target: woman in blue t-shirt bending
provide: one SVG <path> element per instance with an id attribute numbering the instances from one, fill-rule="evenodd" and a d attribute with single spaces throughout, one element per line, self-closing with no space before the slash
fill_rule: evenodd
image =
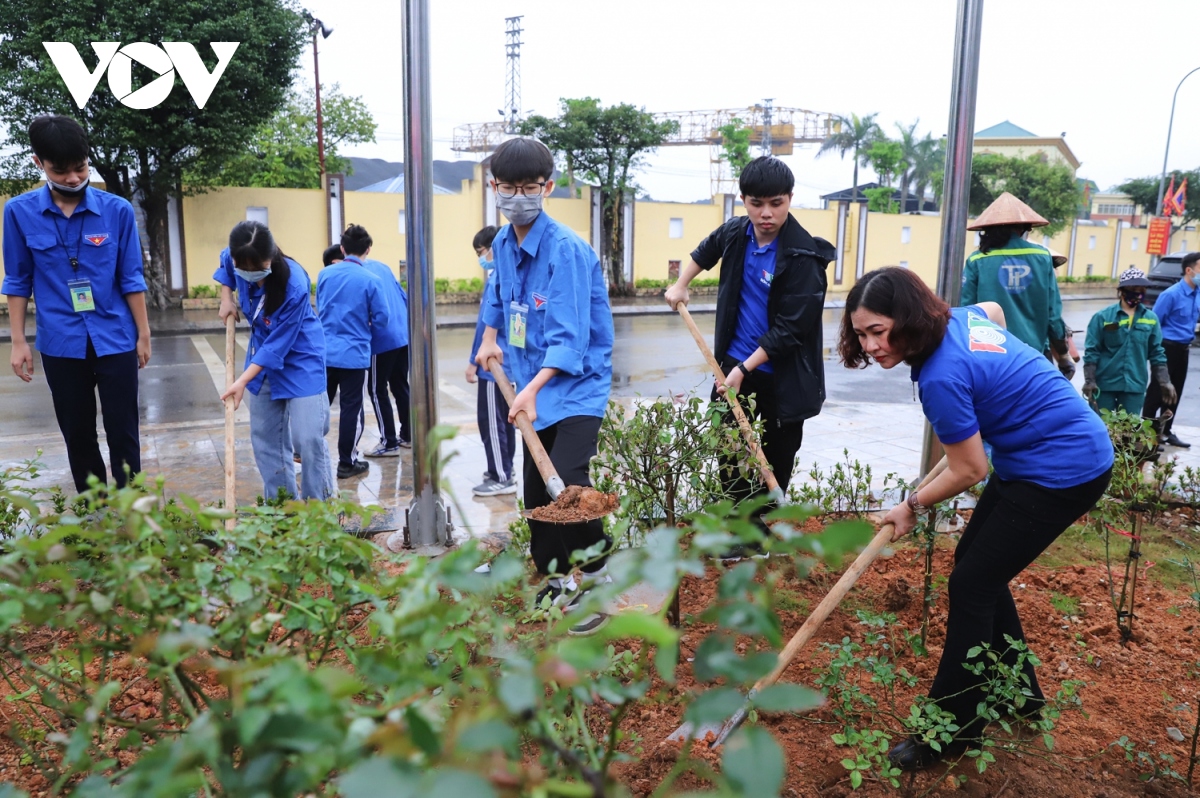
<path id="1" fill-rule="evenodd" d="M 1001 306 L 988 302 L 952 310 L 909 270 L 891 267 L 865 274 L 848 294 L 838 350 L 846 367 L 857 368 L 876 362 L 886 369 L 909 364 L 925 414 L 947 453 L 948 469 L 887 514 L 884 521 L 895 523 L 894 540 L 910 532 L 926 508 L 959 494 L 989 475 L 984 443 L 991 445 L 994 470 L 955 551 L 955 565 L 948 582 L 949 615 L 942 657 L 929 694 L 942 709 L 954 715 L 961 729 L 939 754 L 920 737 L 908 738 L 888 752 L 893 764 L 907 770 L 924 768 L 947 756 L 958 756 L 981 736 L 986 721 L 977 717 L 976 707 L 985 697 L 983 678 L 963 666 L 987 660 L 968 653 L 985 643 L 1012 665 L 1018 658 L 1005 639 L 1025 640 L 1008 583 L 1041 554 L 1070 525 L 1094 506 L 1109 484 L 1114 452 L 1104 424 L 1047 359 L 1005 331 Z M 1046 702 L 1029 662 L 1024 667 L 1032 697 L 1008 709 L 1017 717 L 1035 716 Z"/>

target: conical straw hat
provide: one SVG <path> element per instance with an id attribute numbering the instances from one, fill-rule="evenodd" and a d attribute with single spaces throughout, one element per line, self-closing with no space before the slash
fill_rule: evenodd
<path id="1" fill-rule="evenodd" d="M 1058 267 L 1063 265 L 1067 262 L 1068 258 L 1055 250 L 1051 248 L 1047 248 L 1050 254 L 1053 266 Z"/>
<path id="2" fill-rule="evenodd" d="M 1004 192 L 979 215 L 974 224 L 968 226 L 966 230 L 976 230 L 988 227 L 1004 225 L 1018 225 L 1027 224 L 1033 227 L 1047 226 L 1049 222 L 1038 214 L 1026 204 L 1008 192 Z"/>

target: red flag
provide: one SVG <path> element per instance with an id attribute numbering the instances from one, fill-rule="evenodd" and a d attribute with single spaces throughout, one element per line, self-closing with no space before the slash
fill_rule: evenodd
<path id="1" fill-rule="evenodd" d="M 1162 215 L 1167 217 L 1172 216 L 1173 207 L 1172 198 L 1175 192 L 1175 180 L 1173 174 L 1167 191 L 1164 196 L 1161 212 Z"/>
<path id="2" fill-rule="evenodd" d="M 1178 216 L 1184 216 L 1186 212 L 1186 194 L 1187 178 L 1185 177 L 1178 190 L 1172 197 L 1172 203 Z"/>

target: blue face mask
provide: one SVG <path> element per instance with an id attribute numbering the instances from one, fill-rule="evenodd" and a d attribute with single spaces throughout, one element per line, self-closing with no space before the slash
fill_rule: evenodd
<path id="1" fill-rule="evenodd" d="M 235 274 L 250 283 L 256 283 L 264 279 L 271 274 L 271 267 L 268 265 L 263 271 L 250 271 L 234 267 Z"/>
<path id="2" fill-rule="evenodd" d="M 480 266 L 486 270 L 492 268 L 492 262 L 485 257 L 487 256 L 479 256 L 479 262 Z"/>

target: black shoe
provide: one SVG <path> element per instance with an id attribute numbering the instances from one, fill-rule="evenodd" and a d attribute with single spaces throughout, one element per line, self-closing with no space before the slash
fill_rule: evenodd
<path id="1" fill-rule="evenodd" d="M 366 473 L 369 469 L 369 464 L 364 461 L 355 461 L 350 464 L 339 463 L 337 469 L 337 479 L 344 479 L 356 476 Z"/>
<path id="2" fill-rule="evenodd" d="M 1172 432 L 1168 432 L 1163 438 L 1164 442 L 1169 445 L 1181 448 L 1190 448 L 1190 444 L 1182 441 Z"/>
<path id="3" fill-rule="evenodd" d="M 893 747 L 887 754 L 890 763 L 904 771 L 914 771 L 926 769 L 945 759 L 959 757 L 967 748 L 966 744 L 958 741 L 942 745 L 942 751 L 938 752 L 929 745 L 914 737 L 909 737 Z"/>

